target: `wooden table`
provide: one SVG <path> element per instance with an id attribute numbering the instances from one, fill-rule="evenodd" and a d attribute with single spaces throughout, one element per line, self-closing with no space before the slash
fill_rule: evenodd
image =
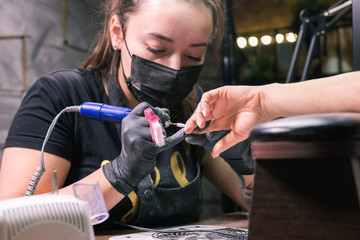
<path id="1" fill-rule="evenodd" d="M 244 228 L 247 229 L 249 223 L 248 219 L 248 215 L 247 213 L 239 212 L 235 212 L 233 213 L 229 213 L 211 217 L 204 218 L 197 222 L 193 223 L 189 223 L 189 225 L 197 224 L 202 225 L 210 225 L 228 227 Z M 139 232 L 135 230 L 123 229 L 118 228 L 120 229 L 116 229 L 109 231 L 96 233 L 95 239 L 98 240 L 107 240 L 111 237 L 119 235 L 124 235 L 137 232 Z M 165 228 L 169 228 L 168 226 Z"/>
<path id="2" fill-rule="evenodd" d="M 256 166 L 252 207 L 249 222 L 249 240 L 270 239 L 335 239 L 356 240 L 360 239 L 360 210 L 359 205 L 360 169 L 359 165 L 360 147 L 360 115 L 333 115 L 313 115 L 281 119 L 262 125 L 252 133 L 252 154 L 256 161 Z"/>

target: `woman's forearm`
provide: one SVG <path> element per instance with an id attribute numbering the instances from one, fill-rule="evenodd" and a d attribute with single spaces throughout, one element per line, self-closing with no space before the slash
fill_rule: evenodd
<path id="1" fill-rule="evenodd" d="M 261 89 L 263 97 L 264 110 L 274 119 L 280 117 L 285 117 L 303 114 L 330 112 L 360 112 L 360 72 L 351 72 L 330 77 L 287 84 L 271 84 L 262 86 Z"/>

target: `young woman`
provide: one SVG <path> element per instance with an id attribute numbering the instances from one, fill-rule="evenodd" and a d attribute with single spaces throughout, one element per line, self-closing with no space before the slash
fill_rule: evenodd
<path id="1" fill-rule="evenodd" d="M 36 189 L 35 194 L 51 192 L 52 169 L 57 170 L 60 193 L 73 194 L 72 185 L 77 182 L 86 183 L 99 183 L 112 219 L 118 221 L 144 225 L 166 223 L 180 224 L 197 220 L 201 213 L 201 172 L 239 205 L 246 207 L 242 192 L 242 184 L 251 185 L 252 175 L 246 175 L 241 183 L 237 174 L 222 158 L 214 159 L 203 149 L 188 144 L 182 141 L 185 137 L 184 130 L 173 126 L 166 128 L 167 139 L 165 147 L 159 148 L 153 143 L 148 121 L 144 118 L 144 110 L 150 106 L 162 120 L 169 120 L 169 109 L 172 122 L 185 122 L 196 107 L 196 97 L 192 90 L 199 76 L 208 45 L 218 43 L 222 38 L 223 16 L 221 0 L 116 0 L 107 2 L 104 25 L 93 51 L 82 68 L 52 72 L 42 77 L 34 84 L 25 97 L 14 119 L 5 145 L 0 176 L 0 199 L 23 196 L 30 178 L 39 163 L 41 147 L 47 130 L 51 122 L 58 113 L 68 106 L 79 105 L 85 102 L 99 102 L 134 109 L 119 125 L 86 119 L 75 113 L 66 113 L 60 117 L 52 133 L 45 149 L 45 163 L 46 169 Z M 245 159 L 249 160 L 248 147 L 245 143 L 243 150 Z M 192 142 L 198 145 L 195 138 Z"/>

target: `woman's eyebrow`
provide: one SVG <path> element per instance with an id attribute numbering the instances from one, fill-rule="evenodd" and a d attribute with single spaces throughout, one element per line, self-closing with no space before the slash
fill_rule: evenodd
<path id="1" fill-rule="evenodd" d="M 174 42 L 174 40 L 167 37 L 163 35 L 156 33 L 149 33 L 149 35 L 151 35 L 162 40 L 169 42 Z"/>
<path id="2" fill-rule="evenodd" d="M 158 33 L 149 33 L 149 35 L 151 35 L 162 40 L 173 43 L 174 41 L 174 40 L 163 35 Z M 200 43 L 195 43 L 188 45 L 191 47 L 207 47 L 208 45 L 208 43 L 207 42 L 204 42 Z"/>

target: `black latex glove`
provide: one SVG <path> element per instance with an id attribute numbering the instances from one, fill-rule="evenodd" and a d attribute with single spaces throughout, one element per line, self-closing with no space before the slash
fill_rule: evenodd
<path id="1" fill-rule="evenodd" d="M 173 135 L 165 138 L 165 145 L 158 148 L 152 140 L 151 132 L 149 123 L 144 114 L 144 110 L 150 106 L 154 112 L 162 122 L 170 119 L 168 109 L 155 108 L 144 102 L 138 105 L 128 116 L 123 119 L 121 129 L 122 149 L 120 155 L 109 163 L 102 167 L 105 176 L 115 189 L 124 195 L 129 194 L 140 182 L 148 174 L 153 170 L 155 166 L 156 156 L 159 152 L 163 151 L 183 141 L 186 135 L 183 128 Z"/>
<path id="2" fill-rule="evenodd" d="M 254 161 L 251 156 L 250 141 L 247 139 L 235 145 L 229 149 L 221 153 L 220 155 L 224 160 L 230 164 L 230 165 L 237 173 L 247 175 L 254 173 Z M 220 131 L 217 131 L 204 134 L 191 134 L 186 136 L 185 140 L 191 144 L 200 146 L 206 149 L 211 152 L 215 144 L 222 138 L 230 132 L 229 130 L 224 130 Z"/>

